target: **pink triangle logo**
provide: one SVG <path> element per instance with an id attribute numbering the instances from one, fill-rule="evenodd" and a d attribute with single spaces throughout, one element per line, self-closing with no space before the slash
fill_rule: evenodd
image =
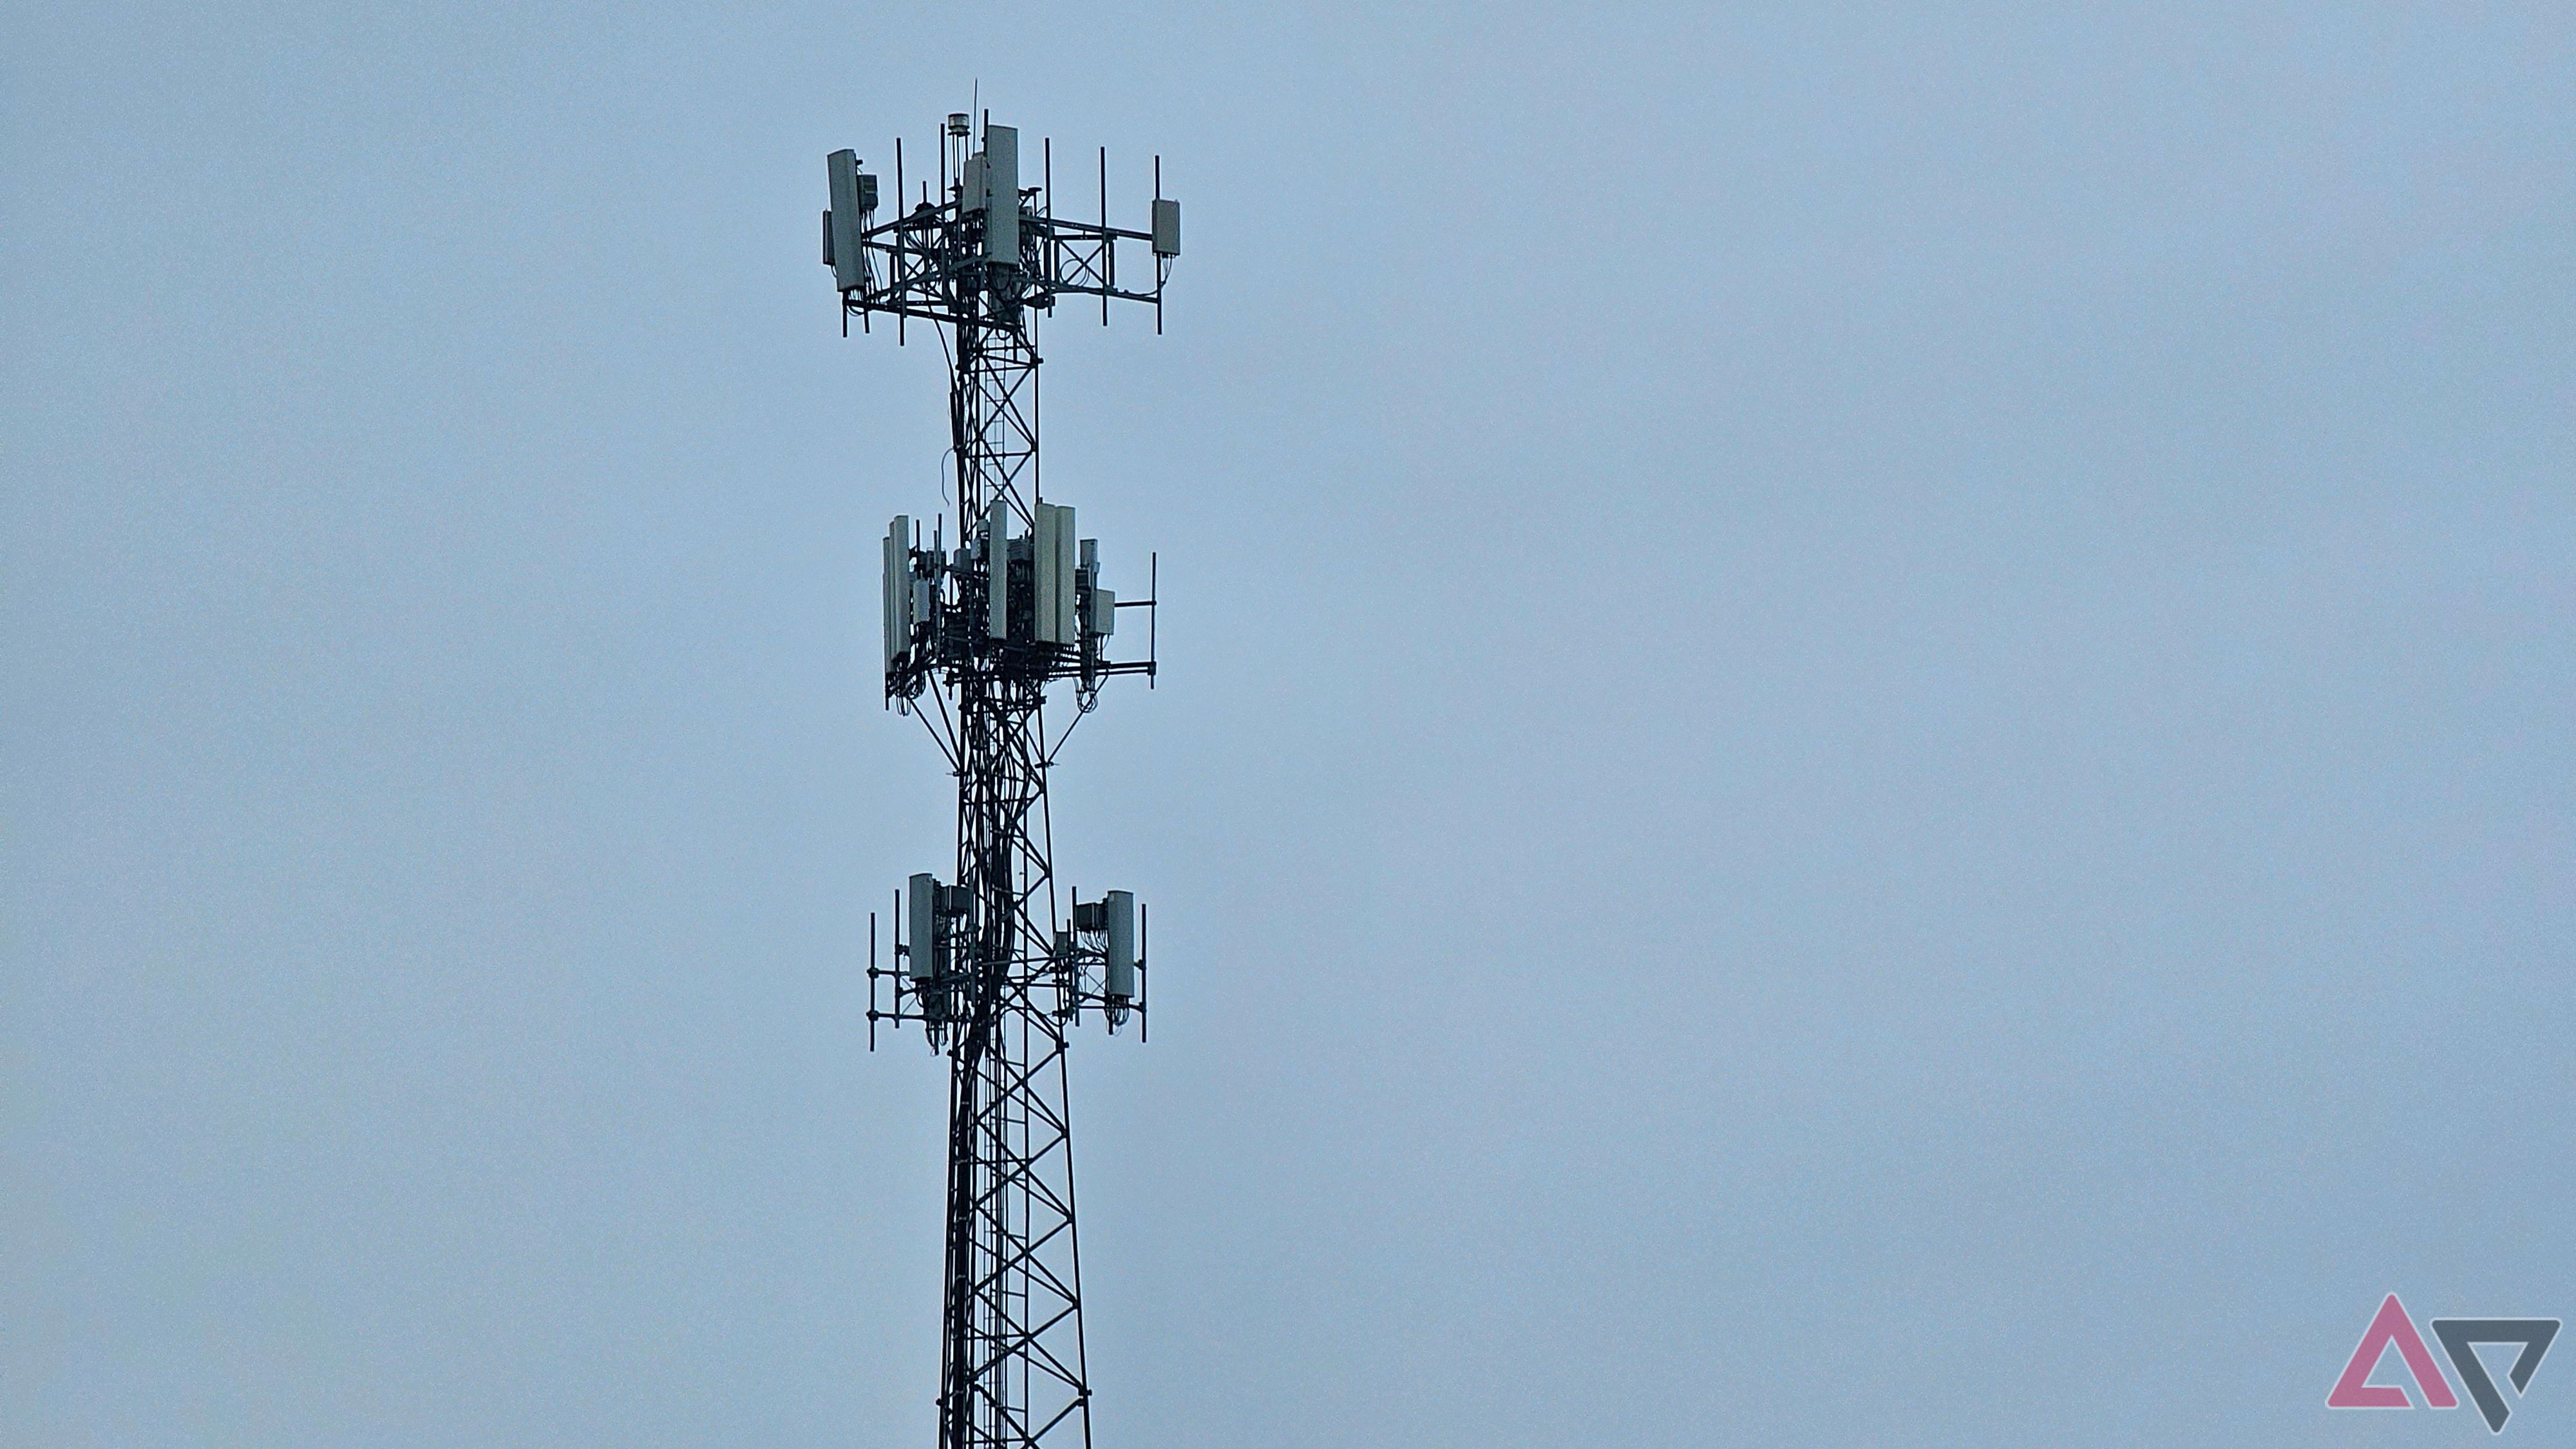
<path id="1" fill-rule="evenodd" d="M 2446 1409 L 2457 1407 L 2457 1397 L 2394 1293 L 2387 1295 L 2342 1373 L 2327 1401 L 2329 1408 L 2406 1408 L 2413 1407 L 2403 1387 L 2372 1385 L 2367 1381 L 2389 1343 L 2395 1342 L 2428 1407 Z"/>

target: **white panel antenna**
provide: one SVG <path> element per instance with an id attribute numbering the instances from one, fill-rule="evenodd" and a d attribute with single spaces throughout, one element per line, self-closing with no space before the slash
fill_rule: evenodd
<path id="1" fill-rule="evenodd" d="M 891 522 L 882 547 L 882 591 L 884 665 L 890 674 L 898 670 L 909 648 L 911 613 L 910 519 L 898 514 Z"/>
<path id="2" fill-rule="evenodd" d="M 939 927 L 941 886 L 934 875 L 917 873 L 910 877 L 908 884 L 908 911 L 910 928 L 909 973 L 915 982 L 928 982 L 940 975 Z"/>
<path id="3" fill-rule="evenodd" d="M 981 176 L 985 199 L 984 255 L 990 260 L 1017 264 L 1020 256 L 1017 132 L 1012 126 L 986 125 Z"/>
<path id="4" fill-rule="evenodd" d="M 1114 1002 L 1132 1001 L 1135 996 L 1137 954 L 1135 905 L 1133 893 L 1122 890 L 1111 890 L 1106 895 L 1106 926 L 1105 993 Z"/>
<path id="5" fill-rule="evenodd" d="M 1008 530 L 1010 515 L 1007 499 L 996 495 L 989 506 L 984 540 L 988 583 L 988 635 L 995 639 L 1007 638 L 1009 618 L 1009 566 L 1010 554 Z"/>
<path id="6" fill-rule="evenodd" d="M 1077 644 L 1079 636 L 1075 607 L 1075 524 L 1073 507 L 1040 503 L 1037 507 L 1037 525 L 1032 547 L 1036 639 L 1041 643 Z"/>
<path id="7" fill-rule="evenodd" d="M 1057 524 L 1054 537 L 1053 598 L 1056 632 L 1053 642 L 1077 645 L 1080 633 L 1077 612 L 1077 549 L 1075 509 L 1068 504 L 1056 508 Z"/>
<path id="8" fill-rule="evenodd" d="M 836 288 L 845 293 L 863 289 L 868 283 L 865 247 L 860 239 L 869 213 L 874 209 L 875 178 L 858 172 L 859 160 L 851 149 L 842 149 L 827 157 L 831 206 L 826 235 L 829 262 L 834 268 Z"/>

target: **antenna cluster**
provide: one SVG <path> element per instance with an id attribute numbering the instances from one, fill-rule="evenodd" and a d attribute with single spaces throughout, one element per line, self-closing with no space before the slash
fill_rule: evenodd
<path id="1" fill-rule="evenodd" d="M 1107 148 L 1097 152 L 1097 218 L 1089 221 L 1057 212 L 1050 138 L 1041 141 L 1038 185 L 1022 187 L 1018 130 L 985 122 L 981 146 L 970 146 L 970 117 L 952 112 L 940 134 L 935 178 L 920 178 L 917 201 L 908 204 L 902 142 L 894 142 L 894 215 L 879 221 L 880 180 L 851 149 L 828 157 L 831 207 L 824 213 L 824 258 L 844 299 L 844 320 L 885 315 L 908 320 L 954 325 L 1016 321 L 1008 315 L 1024 307 L 1048 313 L 1066 295 L 1097 296 L 1106 326 L 1113 298 L 1152 304 L 1159 333 L 1164 285 L 1180 252 L 1180 203 L 1161 195 L 1161 157 L 1154 156 L 1150 228 L 1138 231 L 1110 225 Z M 1122 251 L 1128 255 L 1128 283 L 1122 285 L 1118 268 Z M 958 286 L 972 276 L 980 285 Z"/>

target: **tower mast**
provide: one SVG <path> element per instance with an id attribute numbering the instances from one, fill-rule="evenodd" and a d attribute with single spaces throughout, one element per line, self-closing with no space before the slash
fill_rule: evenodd
<path id="1" fill-rule="evenodd" d="M 1112 676 L 1156 673 L 1155 658 L 1112 658 L 1118 609 L 1142 609 L 1151 641 L 1154 599 L 1119 600 L 1102 582 L 1097 540 L 1077 538 L 1074 510 L 1040 496 L 1035 321 L 1065 295 L 1123 299 L 1153 304 L 1160 331 L 1162 287 L 1179 249 L 1177 203 L 1161 197 L 1158 160 L 1150 231 L 1108 226 L 1104 151 L 1099 222 L 1054 215 L 1050 144 L 1041 143 L 1041 185 L 1022 188 L 1017 131 L 959 113 L 942 128 L 936 177 L 907 211 L 899 142 L 893 216 L 879 220 L 879 179 L 848 149 L 831 155 L 824 249 L 847 320 L 925 321 L 948 345 L 956 507 L 954 547 L 938 514 L 927 531 L 898 514 L 883 541 L 884 683 L 888 706 L 921 718 L 959 785 L 953 879 L 916 873 L 896 898 L 893 967 L 869 964 L 871 1044 L 877 1022 L 917 1023 L 949 1063 L 950 1105 L 939 1427 L 941 1449 L 1010 1449 L 1091 1442 L 1065 1061 L 1070 1030 L 1093 1014 L 1112 1032 L 1146 1020 L 1145 918 L 1128 891 L 1058 898 L 1046 788 L 1054 757 Z M 1150 285 L 1119 285 L 1120 250 L 1148 252 Z M 1069 683 L 1071 716 L 1051 738 L 1044 719 L 1049 689 Z"/>

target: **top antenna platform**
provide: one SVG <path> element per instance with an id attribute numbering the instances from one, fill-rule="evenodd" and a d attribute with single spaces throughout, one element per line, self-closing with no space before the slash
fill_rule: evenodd
<path id="1" fill-rule="evenodd" d="M 1111 299 L 1151 304 L 1160 332 L 1163 289 L 1180 249 L 1179 202 L 1162 196 L 1159 157 L 1154 160 L 1154 195 L 1146 229 L 1110 225 L 1105 147 L 1099 151 L 1097 219 L 1079 219 L 1056 212 L 1050 141 L 1042 141 L 1038 185 L 1024 187 L 1018 131 L 984 122 L 980 145 L 973 144 L 974 120 L 966 113 L 950 113 L 942 129 L 936 188 L 924 181 L 919 198 L 908 206 L 901 142 L 896 142 L 893 215 L 879 219 L 879 181 L 850 149 L 829 156 L 831 208 L 825 213 L 824 259 L 843 298 L 845 318 L 883 315 L 955 326 L 1022 328 L 1026 310 L 1051 312 L 1059 299 L 1073 295 L 1100 297 L 1105 325 Z"/>

